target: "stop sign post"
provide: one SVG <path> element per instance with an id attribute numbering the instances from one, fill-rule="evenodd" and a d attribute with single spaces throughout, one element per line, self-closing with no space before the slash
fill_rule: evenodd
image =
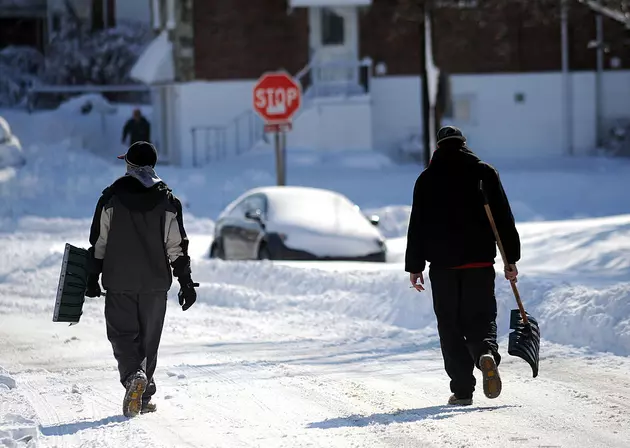
<path id="1" fill-rule="evenodd" d="M 286 185 L 286 167 L 285 163 L 286 153 L 286 131 L 292 128 L 292 118 L 301 106 L 302 94 L 300 83 L 287 73 L 283 71 L 278 72 L 271 72 L 263 74 L 254 87 L 253 92 L 253 109 L 265 120 L 265 132 L 274 132 L 277 179 L 277 185 Z"/>

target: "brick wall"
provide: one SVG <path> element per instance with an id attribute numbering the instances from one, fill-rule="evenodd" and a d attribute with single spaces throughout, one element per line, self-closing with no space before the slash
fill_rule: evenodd
<path id="1" fill-rule="evenodd" d="M 306 9 L 300 8 L 287 13 L 287 0 L 198 0 L 194 3 L 195 60 L 196 79 L 205 80 L 248 79 L 256 79 L 265 71 L 283 69 L 294 75 L 308 63 L 308 18 Z"/>
<path id="2" fill-rule="evenodd" d="M 420 73 L 421 65 L 421 55 L 423 26 L 407 20 L 395 21 L 396 1 L 386 0 L 373 0 L 372 7 L 361 13 L 359 23 L 359 46 L 361 57 L 371 57 L 375 64 L 382 62 L 387 65 L 387 75 L 411 75 Z"/>
<path id="3" fill-rule="evenodd" d="M 309 44 L 307 8 L 299 8 L 287 13 L 288 0 L 196 0 L 194 6 L 195 73 L 197 79 L 213 80 L 258 78 L 265 71 L 283 68 L 295 75 L 308 61 Z M 558 11 L 551 11 L 542 18 L 532 16 L 531 11 L 498 1 L 499 6 L 478 9 L 443 8 L 437 11 L 434 18 L 434 48 L 436 64 L 447 73 L 504 73 L 561 71 L 561 29 Z M 369 56 L 377 63 L 386 63 L 388 75 L 418 75 L 421 70 L 421 53 L 424 31 L 422 25 L 396 16 L 398 2 L 394 0 L 374 0 L 371 6 L 360 10 L 359 48 L 361 57 Z M 586 6 L 575 4 L 570 8 L 570 61 L 572 70 L 594 70 L 596 66 L 596 52 L 586 46 L 595 37 L 595 21 L 593 13 Z M 622 59 L 622 68 L 630 68 L 630 46 L 622 44 L 627 35 L 622 25 L 609 19 L 604 19 L 605 37 L 612 50 L 606 56 L 605 66 L 609 67 L 610 58 L 616 56 Z"/>

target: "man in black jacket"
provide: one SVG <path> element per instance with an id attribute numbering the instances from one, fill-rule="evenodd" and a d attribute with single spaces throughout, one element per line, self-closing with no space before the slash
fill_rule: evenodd
<path id="1" fill-rule="evenodd" d="M 135 109 L 131 118 L 124 125 L 122 136 L 122 143 L 125 144 L 128 137 L 129 137 L 129 145 L 132 145 L 137 142 L 141 141 L 150 142 L 151 140 L 151 126 L 147 119 L 144 117 L 139 109 Z"/>
<path id="2" fill-rule="evenodd" d="M 126 160 L 127 173 L 104 190 L 97 204 L 90 232 L 90 260 L 86 296 L 97 297 L 101 295 L 98 277 L 102 275 L 102 284 L 105 290 L 105 316 L 108 336 L 118 367 L 121 382 L 126 390 L 123 402 L 123 414 L 129 418 L 141 413 L 156 411 L 156 405 L 150 401 L 156 390 L 153 376 L 156 368 L 157 356 L 167 305 L 167 293 L 171 286 L 173 274 L 180 283 L 179 302 L 186 311 L 196 300 L 195 286 L 200 286 L 192 281 L 187 236 L 184 228 L 181 203 L 154 171 L 157 160 L 157 150 L 149 142 L 138 142 L 130 146 L 126 154 L 117 158 Z"/>
<path id="3" fill-rule="evenodd" d="M 447 126 L 440 129 L 437 136 L 437 148 L 427 169 L 422 172 L 415 183 L 407 240 L 405 270 L 410 273 L 410 281 L 419 292 L 424 290 L 423 272 L 428 261 L 433 300 L 445 369 L 451 380 L 450 387 L 453 394 L 447 402 L 452 405 L 470 405 L 475 387 L 474 367 L 482 371 L 484 393 L 489 398 L 499 397 L 502 386 L 498 370 L 501 357 L 498 351 L 496 318 L 497 310 L 494 288 L 495 276 L 494 261 L 497 254 L 494 235 L 483 205 L 483 191 L 486 195 L 505 249 L 509 265 L 504 268 L 505 279 L 515 282 L 518 272 L 515 264 L 520 258 L 520 241 L 509 203 L 496 170 L 490 165 L 481 161 L 466 145 L 466 139 L 458 128 Z"/>

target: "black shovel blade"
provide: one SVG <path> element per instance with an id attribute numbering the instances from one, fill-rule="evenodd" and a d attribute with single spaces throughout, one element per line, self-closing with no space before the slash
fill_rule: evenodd
<path id="1" fill-rule="evenodd" d="M 510 323 L 510 329 L 516 330 L 509 334 L 508 354 L 524 359 L 532 368 L 534 378 L 538 376 L 539 364 L 540 330 L 537 321 L 527 313 L 528 324 L 524 324 L 519 309 L 511 310 Z"/>

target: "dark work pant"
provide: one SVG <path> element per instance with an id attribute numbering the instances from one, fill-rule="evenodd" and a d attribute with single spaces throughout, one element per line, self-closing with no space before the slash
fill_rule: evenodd
<path id="1" fill-rule="evenodd" d="M 485 268 L 457 269 L 430 269 L 430 277 L 433 299 L 445 369 L 451 380 L 450 385 L 452 392 L 459 398 L 471 397 L 475 389 L 476 382 L 473 372 L 475 367 L 479 367 L 479 357 L 490 351 L 499 365 L 501 358 L 498 352 L 496 319 L 497 307 L 494 291 L 495 271 L 493 266 Z"/>
<path id="2" fill-rule="evenodd" d="M 123 385 L 128 377 L 141 369 L 145 372 L 149 382 L 142 399 L 148 400 L 156 393 L 156 387 L 153 378 L 157 363 L 157 357 L 165 316 L 167 304 L 167 292 L 159 292 L 135 294 L 131 293 L 119 293 L 107 291 L 105 302 L 105 316 L 107 328 L 107 335 L 113 349 L 114 356 L 117 361 L 120 375 L 120 380 Z"/>

